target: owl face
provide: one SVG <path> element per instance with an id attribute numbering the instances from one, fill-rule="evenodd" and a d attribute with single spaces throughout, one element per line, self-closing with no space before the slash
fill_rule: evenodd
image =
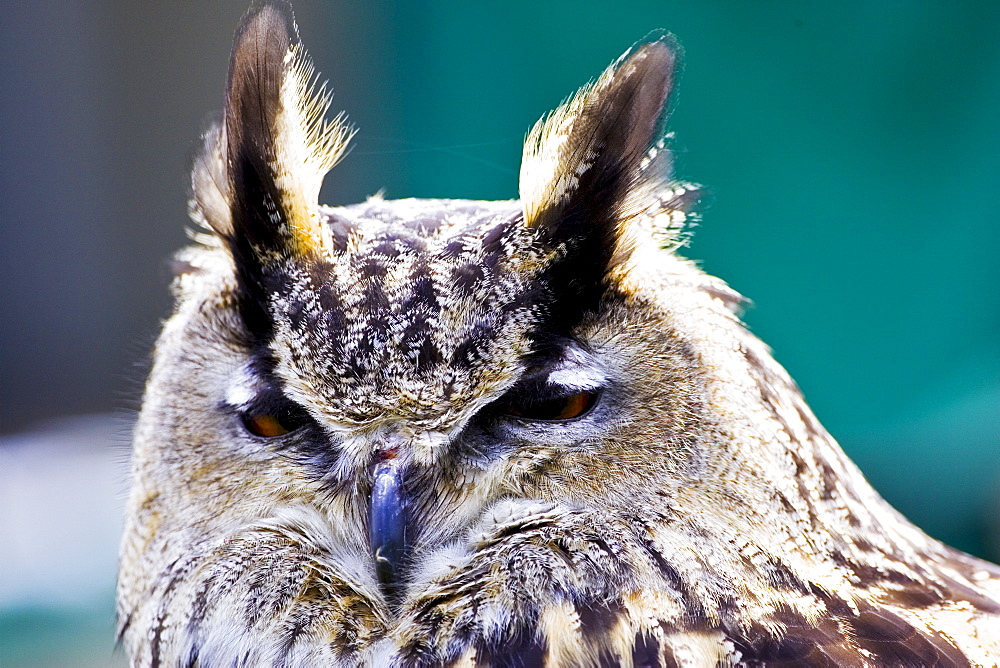
<path id="1" fill-rule="evenodd" d="M 623 365 L 614 334 L 601 326 L 616 303 L 638 328 L 655 328 L 662 318 L 655 295 L 630 277 L 634 244 L 653 245 L 653 225 L 668 243 L 696 197 L 695 187 L 669 181 L 669 151 L 659 140 L 676 49 L 668 37 L 657 34 L 625 56 L 565 108 L 537 126 L 528 139 L 522 181 L 526 202 L 386 201 L 377 198 L 352 207 L 322 208 L 313 199 L 324 170 L 337 160 L 350 133 L 339 121 L 327 125 L 312 116 L 322 106 L 304 86 L 310 72 L 284 16 L 265 10 L 248 22 L 234 51 L 224 126 L 207 136 L 205 153 L 195 171 L 195 211 L 216 234 L 219 274 L 207 279 L 194 272 L 183 281 L 220 285 L 235 303 L 234 339 L 243 350 L 213 409 L 243 426 L 231 435 L 297 461 L 296 472 L 348 503 L 371 497 L 376 471 L 391 465 L 396 493 L 405 497 L 407 542 L 429 534 L 440 540 L 456 528 L 446 521 L 461 506 L 470 516 L 503 494 L 521 493 L 531 478 L 537 488 L 573 486 L 571 475 L 538 483 L 536 473 L 558 460 L 564 469 L 575 451 L 611 459 L 612 453 L 579 444 L 616 442 L 609 432 L 626 433 L 620 405 L 633 400 L 639 380 L 656 387 L 658 374 L 675 373 L 658 343 L 652 343 L 641 366 Z M 668 251 L 646 264 L 671 263 Z"/>
<path id="2" fill-rule="evenodd" d="M 555 248 L 526 223 L 520 204 L 433 200 L 388 202 L 376 199 L 353 207 L 317 209 L 323 243 L 304 252 L 277 253 L 239 273 L 230 247 L 199 248 L 185 252 L 186 273 L 177 279 L 182 312 L 175 317 L 177 340 L 160 344 L 161 365 L 185 380 L 171 395 L 204 398 L 203 405 L 187 405 L 172 443 L 209 443 L 191 459 L 218 484 L 221 470 L 237 485 L 202 491 L 192 479 L 177 488 L 199 499 L 204 494 L 245 499 L 234 507 L 278 506 L 293 486 L 305 496 L 300 500 L 336 513 L 334 521 L 358 561 L 373 560 L 382 535 L 398 535 L 398 577 L 474 524 L 488 506 L 511 494 L 540 499 L 600 499 L 604 503 L 633 503 L 641 481 L 670 472 L 676 480 L 691 464 L 688 449 L 698 393 L 691 359 L 673 348 L 676 335 L 663 327 L 664 308 L 657 301 L 657 282 L 600 286 L 606 294 L 584 306 L 573 292 L 579 286 L 558 284 L 564 263 L 576 264 L 564 244 Z M 246 455 L 295 482 L 245 487 Z M 660 250 L 661 262 L 684 275 L 693 275 L 685 263 Z M 395 520 L 380 520 L 387 506 L 400 510 Z M 634 456 L 635 442 L 651 443 L 642 457 Z M 573 277 L 601 285 L 604 275 Z M 673 424 L 676 437 L 662 434 L 663 424 Z M 592 476 L 594 466 L 613 475 Z"/>
<path id="3" fill-rule="evenodd" d="M 559 665 L 659 662 L 688 655 L 714 661 L 783 657 L 775 630 L 821 628 L 809 647 L 843 636 L 848 652 L 823 655 L 843 663 L 870 656 L 860 610 L 913 593 L 907 589 L 946 550 L 897 517 L 864 482 L 815 419 L 786 374 L 737 320 L 740 296 L 674 253 L 699 188 L 673 179 L 670 150 L 662 139 L 678 48 L 670 36 L 654 32 L 531 130 L 524 144 L 519 201 L 381 200 L 333 209 L 317 203 L 321 181 L 342 155 L 352 131 L 339 119 L 324 121 L 327 100 L 308 89 L 312 74 L 286 6 L 267 3 L 250 11 L 236 34 L 222 123 L 208 132 L 193 170 L 191 210 L 201 243 L 179 254 L 175 312 L 163 329 L 135 434 L 132 492 L 123 546 L 118 600 L 122 635 L 135 663 L 440 665 L 464 660 L 490 666 L 509 654 Z M 868 594 L 835 594 L 869 578 Z M 965 589 L 963 604 L 989 607 Z"/>

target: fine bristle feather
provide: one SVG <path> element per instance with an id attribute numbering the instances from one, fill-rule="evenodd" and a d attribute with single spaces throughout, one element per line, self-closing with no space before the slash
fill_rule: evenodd
<path id="1" fill-rule="evenodd" d="M 190 194 L 188 201 L 188 214 L 195 227 L 189 233 L 196 242 L 208 246 L 220 246 L 232 233 L 231 196 L 231 186 L 226 168 L 224 150 L 225 145 L 224 132 L 224 125 L 221 119 L 215 119 L 203 134 L 201 145 L 191 161 Z"/>

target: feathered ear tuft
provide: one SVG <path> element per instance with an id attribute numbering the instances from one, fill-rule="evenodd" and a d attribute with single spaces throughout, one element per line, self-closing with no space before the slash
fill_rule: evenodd
<path id="1" fill-rule="evenodd" d="M 289 3 L 275 0 L 254 5 L 243 18 L 234 38 L 223 118 L 206 132 L 202 149 L 192 165 L 191 219 L 214 233 L 215 241 L 203 235 L 197 238 L 212 244 L 220 241 L 229 248 L 235 264 L 244 319 L 254 337 L 267 337 L 271 326 L 267 310 L 265 284 L 276 260 L 292 259 L 329 247 L 329 233 L 321 219 L 318 199 L 324 176 L 343 156 L 353 131 L 338 116 L 329 122 L 324 117 L 331 101 L 323 86 L 316 86 L 313 68 L 300 43 Z"/>
<path id="2" fill-rule="evenodd" d="M 671 34 L 657 31 L 638 43 L 606 69 L 596 81 L 584 88 L 533 127 L 526 139 L 520 173 L 520 192 L 526 225 L 536 229 L 541 239 L 552 247 L 564 249 L 562 256 L 552 267 L 550 280 L 557 299 L 586 310 L 595 309 L 611 274 L 627 263 L 636 242 L 637 227 L 664 213 L 657 221 L 663 246 L 674 243 L 690 207 L 697 198 L 696 187 L 671 181 L 672 156 L 665 143 L 664 128 L 681 49 Z"/>
<path id="3" fill-rule="evenodd" d="M 224 118 L 225 156 L 231 190 L 232 235 L 237 243 L 242 236 L 257 253 L 299 254 L 325 245 L 318 210 L 318 195 L 324 176 L 342 156 L 352 132 L 338 117 L 331 122 L 323 120 L 330 100 L 323 90 L 313 91 L 313 69 L 299 41 L 291 10 L 287 3 L 269 3 L 252 8 L 243 19 L 235 37 L 230 66 Z"/>

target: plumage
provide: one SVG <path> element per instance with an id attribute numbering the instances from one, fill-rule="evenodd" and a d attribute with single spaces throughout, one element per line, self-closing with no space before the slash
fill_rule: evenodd
<path id="1" fill-rule="evenodd" d="M 250 9 L 236 34 L 222 121 L 207 133 L 192 174 L 191 213 L 201 242 L 179 253 L 175 310 L 161 334 L 134 438 L 133 481 L 122 547 L 118 597 L 120 638 L 134 666 L 361 665 L 437 666 L 995 665 L 1000 655 L 1000 569 L 926 537 L 880 498 L 813 415 L 794 383 L 738 318 L 741 296 L 676 253 L 701 191 L 675 177 L 664 127 L 680 49 L 667 33 L 652 33 L 531 130 L 525 142 L 518 201 L 382 200 L 331 208 L 317 204 L 321 180 L 343 154 L 351 133 L 340 117 L 324 122 L 328 99 L 311 91 L 312 75 L 286 3 L 263 3 Z"/>

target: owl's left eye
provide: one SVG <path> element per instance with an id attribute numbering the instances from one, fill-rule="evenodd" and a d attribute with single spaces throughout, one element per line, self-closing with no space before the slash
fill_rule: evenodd
<path id="1" fill-rule="evenodd" d="M 272 415 L 264 414 L 262 415 L 247 415 L 243 417 L 243 423 L 246 429 L 251 433 L 256 436 L 264 438 L 271 438 L 284 435 L 293 430 L 289 425 L 284 424 L 279 417 Z"/>
<path id="2" fill-rule="evenodd" d="M 586 391 L 570 394 L 543 398 L 516 396 L 509 399 L 504 405 L 504 414 L 529 420 L 550 421 L 567 421 L 582 417 L 591 411 L 599 397 L 599 392 L 593 391 Z"/>
<path id="3" fill-rule="evenodd" d="M 244 428 L 251 434 L 258 437 L 267 439 L 282 436 L 301 428 L 307 424 L 310 419 L 306 411 L 290 403 L 281 406 L 265 409 L 252 409 L 242 413 L 240 418 Z"/>

